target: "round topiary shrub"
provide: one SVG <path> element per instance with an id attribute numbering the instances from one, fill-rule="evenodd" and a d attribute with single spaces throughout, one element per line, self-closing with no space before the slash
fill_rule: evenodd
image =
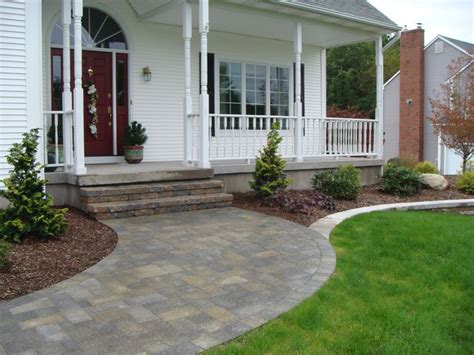
<path id="1" fill-rule="evenodd" d="M 393 195 L 406 196 L 414 195 L 422 188 L 422 181 L 420 175 L 415 170 L 403 166 L 399 166 L 391 164 L 385 164 L 380 186 L 380 191 Z"/>
<path id="2" fill-rule="evenodd" d="M 428 161 L 424 161 L 416 164 L 414 170 L 415 168 L 415 171 L 421 174 L 438 174 L 438 170 L 434 164 Z"/>
<path id="3" fill-rule="evenodd" d="M 468 171 L 459 176 L 456 182 L 456 187 L 460 190 L 462 191 L 470 194 L 474 194 L 474 171 Z"/>
<path id="4" fill-rule="evenodd" d="M 361 185 L 360 183 L 359 170 L 352 165 L 348 165 L 344 166 L 339 166 L 337 170 L 328 170 L 316 173 L 311 181 L 313 189 L 315 190 L 339 199 L 352 200 L 356 199 L 360 191 Z"/>

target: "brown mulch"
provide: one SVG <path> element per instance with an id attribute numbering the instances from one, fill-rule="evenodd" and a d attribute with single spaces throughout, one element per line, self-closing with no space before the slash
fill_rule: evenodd
<path id="1" fill-rule="evenodd" d="M 67 232 L 57 237 L 48 239 L 31 236 L 27 238 L 20 244 L 12 244 L 10 253 L 7 257 L 7 262 L 4 268 L 0 270 L 0 302 L 14 298 L 52 285 L 75 275 L 95 264 L 112 252 L 117 243 L 117 234 L 109 227 L 91 218 L 79 210 L 69 208 L 66 217 L 68 224 Z"/>
<path id="2" fill-rule="evenodd" d="M 355 208 L 389 203 L 412 202 L 434 200 L 463 199 L 469 199 L 474 197 L 458 190 L 454 187 L 455 177 L 447 177 L 450 186 L 444 191 L 439 191 L 428 189 L 422 189 L 420 193 L 414 196 L 406 197 L 402 197 L 385 194 L 378 191 L 378 185 L 367 186 L 363 187 L 361 193 L 358 198 L 354 201 L 341 200 L 335 199 L 336 209 L 331 211 L 315 208 L 312 209 L 312 213 L 308 215 L 299 213 L 299 214 L 282 211 L 279 207 L 272 207 L 263 204 L 261 199 L 256 196 L 254 192 L 234 194 L 233 206 L 283 218 L 306 226 L 310 225 L 319 219 L 331 214 Z M 303 191 L 290 191 L 286 193 L 295 194 L 305 193 Z"/>

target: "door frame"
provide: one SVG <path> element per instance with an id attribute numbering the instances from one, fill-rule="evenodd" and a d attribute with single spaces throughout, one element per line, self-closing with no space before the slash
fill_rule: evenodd
<path id="1" fill-rule="evenodd" d="M 99 156 L 85 157 L 86 164 L 94 164 L 113 163 L 124 162 L 123 155 L 118 155 L 117 119 L 116 96 L 116 59 L 118 53 L 125 54 L 127 55 L 127 76 L 128 104 L 128 124 L 130 120 L 132 109 L 132 85 L 132 78 L 130 50 L 125 50 L 105 48 L 83 48 L 83 51 L 91 51 L 112 53 L 112 97 L 114 110 L 113 111 L 113 155 L 109 156 Z M 50 44 L 48 50 L 49 55 L 47 57 L 47 81 L 46 85 L 47 91 L 47 105 L 51 108 L 52 98 L 52 84 L 51 80 L 52 76 L 51 66 L 52 50 L 57 49 L 63 50 L 63 46 Z M 71 73 L 71 91 L 74 91 L 74 75 Z M 70 47 L 71 51 L 75 50 L 72 44 Z M 81 78 L 84 84 L 84 77 Z M 73 59 L 73 55 L 71 55 L 71 59 Z"/>

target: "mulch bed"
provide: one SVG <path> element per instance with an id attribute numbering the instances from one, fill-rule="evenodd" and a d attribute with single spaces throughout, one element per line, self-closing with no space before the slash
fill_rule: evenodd
<path id="1" fill-rule="evenodd" d="M 11 250 L 7 258 L 7 262 L 4 268 L 0 270 L 0 302 L 14 298 L 52 285 L 75 275 L 95 264 L 113 251 L 117 243 L 117 235 L 111 228 L 89 217 L 79 210 L 70 207 L 66 215 L 68 223 L 67 231 L 63 235 L 48 239 L 31 236 L 27 238 L 20 244 L 12 244 Z"/>
<path id="2" fill-rule="evenodd" d="M 331 211 L 315 208 L 312 209 L 311 214 L 292 213 L 283 211 L 278 207 L 272 207 L 263 204 L 261 199 L 256 196 L 254 192 L 246 193 L 238 193 L 234 194 L 233 206 L 283 218 L 306 226 L 310 225 L 319 219 L 334 213 L 356 208 L 375 205 L 391 203 L 410 202 L 436 200 L 463 199 L 472 199 L 474 196 L 460 191 L 453 187 L 455 182 L 455 177 L 447 177 L 449 184 L 448 189 L 441 191 L 437 191 L 429 189 L 422 189 L 420 193 L 414 196 L 406 197 L 402 197 L 385 194 L 378 191 L 377 185 L 363 187 L 360 196 L 354 201 L 348 201 L 335 199 L 336 209 Z M 306 193 L 303 191 L 290 191 L 286 193 L 298 195 Z"/>

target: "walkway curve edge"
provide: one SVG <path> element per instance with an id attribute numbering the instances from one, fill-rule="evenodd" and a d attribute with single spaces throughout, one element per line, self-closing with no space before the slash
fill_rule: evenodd
<path id="1" fill-rule="evenodd" d="M 398 203 L 386 204 L 364 207 L 353 209 L 332 214 L 320 219 L 309 226 L 309 228 L 321 234 L 324 238 L 329 239 L 330 234 L 332 231 L 338 224 L 347 219 L 357 215 L 377 211 L 397 211 L 420 210 L 426 210 L 448 208 L 470 207 L 474 207 L 474 199 L 460 199 L 456 200 L 450 200 L 428 201 L 416 202 Z"/>

